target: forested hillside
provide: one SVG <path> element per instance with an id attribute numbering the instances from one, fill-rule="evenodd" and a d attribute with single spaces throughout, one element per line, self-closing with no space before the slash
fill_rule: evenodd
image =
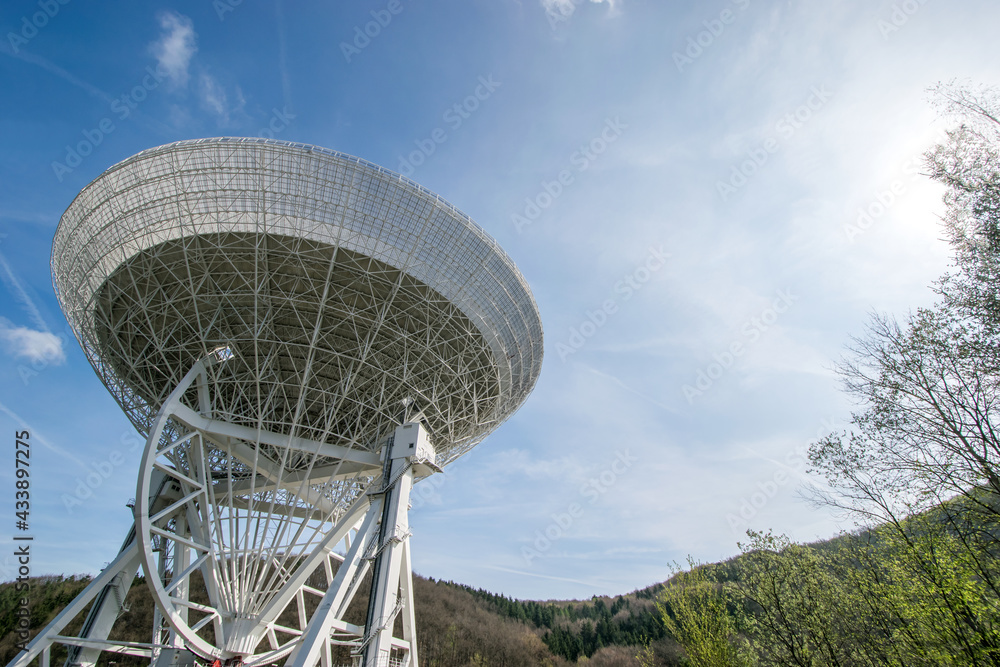
<path id="1" fill-rule="evenodd" d="M 668 591 L 689 592 L 689 573 L 680 573 L 669 581 L 623 595 L 568 601 L 523 601 L 449 581 L 437 581 L 415 575 L 414 587 L 420 661 L 429 667 L 464 667 L 468 665 L 506 667 L 537 665 L 550 667 L 585 663 L 591 667 L 657 666 L 670 667 L 689 664 L 680 645 L 668 634 L 657 604 Z M 90 582 L 89 576 L 32 578 L 30 588 L 32 637 Z M 126 608 L 111 637 L 125 641 L 148 642 L 153 620 L 153 604 L 144 581 L 138 576 L 126 600 Z M 14 583 L 0 584 L 0 665 L 9 662 L 16 654 L 14 626 L 17 595 Z M 711 578 L 713 591 L 742 581 L 751 570 L 754 553 L 698 569 L 699 576 Z M 846 536 L 800 548 L 831 555 L 848 552 L 854 537 Z M 364 586 L 348 612 L 352 622 L 362 622 L 367 599 Z M 120 667 L 146 665 L 142 658 L 103 655 L 99 664 L 107 666 L 112 659 Z M 59 646 L 53 650 L 52 666 L 61 665 L 67 653 Z M 668 618 L 676 617 L 677 611 L 666 605 Z M 691 609 L 696 623 L 703 609 Z M 349 665 L 347 652 L 340 658 Z"/>
<path id="2" fill-rule="evenodd" d="M 606 647 L 627 647 L 635 649 L 655 641 L 665 657 L 674 655 L 671 641 L 661 642 L 667 636 L 653 602 L 654 590 L 659 590 L 659 586 L 627 595 L 612 597 L 596 597 L 589 601 L 553 602 L 522 601 L 449 582 L 447 584 L 468 592 L 478 599 L 484 601 L 502 615 L 544 630 L 542 638 L 551 652 L 570 661 L 575 661 L 582 656 L 589 658 Z"/>
<path id="3" fill-rule="evenodd" d="M 566 602 L 523 602 L 457 584 L 415 576 L 414 587 L 420 661 L 429 667 L 462 667 L 466 665 L 514 666 L 527 665 L 561 665 L 589 658 L 589 665 L 613 667 L 638 664 L 635 657 L 647 639 L 651 641 L 656 665 L 680 665 L 680 648 L 666 636 L 653 601 L 653 588 L 618 597 Z M 90 582 L 89 576 L 33 578 L 30 590 L 32 636 Z M 121 640 L 148 642 L 153 620 L 153 604 L 142 579 L 138 577 L 126 600 L 127 609 L 111 636 Z M 0 584 L 0 665 L 9 662 L 16 654 L 14 626 L 16 603 L 14 583 Z M 350 611 L 360 622 L 367 597 L 361 592 Z M 145 664 L 142 659 L 119 656 L 113 659 L 121 667 Z M 64 648 L 53 651 L 52 665 L 60 665 L 66 654 Z M 107 665 L 112 656 L 104 655 L 100 664 Z"/>

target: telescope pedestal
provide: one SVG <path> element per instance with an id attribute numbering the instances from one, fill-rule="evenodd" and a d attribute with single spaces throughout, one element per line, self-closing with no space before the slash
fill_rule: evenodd
<path id="1" fill-rule="evenodd" d="M 209 369 L 224 358 L 199 361 L 165 401 L 152 427 L 140 468 L 134 525 L 119 555 L 8 667 L 26 667 L 38 655 L 45 667 L 52 643 L 70 646 L 68 666 L 91 667 L 101 650 L 150 657 L 156 667 L 190 664 L 195 656 L 204 664 L 220 663 L 256 667 L 284 661 L 290 667 L 330 667 L 335 646 L 348 646 L 358 667 L 417 667 L 417 657 L 408 522 L 409 493 L 415 480 L 438 471 L 426 432 L 416 421 L 399 426 L 379 455 L 239 426 L 212 418 Z M 157 608 L 151 644 L 118 643 L 106 641 L 140 564 Z M 323 487 L 324 482 L 364 476 L 366 487 L 338 517 Z M 366 623 L 364 628 L 343 619 L 367 572 L 372 574 Z M 284 463 L 302 453 L 337 455 L 336 469 L 287 470 Z M 91 608 L 79 637 L 65 637 L 59 633 L 90 603 Z M 237 463 L 252 470 L 252 478 L 232 474 Z M 283 454 L 279 460 L 262 454 L 262 443 Z M 310 584 L 319 576 L 327 582 L 325 592 Z M 397 617 L 401 617 L 402 637 L 393 636 Z M 307 526 L 314 530 L 311 541 L 304 537 Z M 263 530 L 267 539 L 253 537 Z"/>

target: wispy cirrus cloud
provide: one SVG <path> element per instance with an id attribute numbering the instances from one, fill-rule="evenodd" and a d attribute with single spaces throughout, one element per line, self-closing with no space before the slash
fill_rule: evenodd
<path id="1" fill-rule="evenodd" d="M 199 94 L 202 105 L 214 114 L 219 124 L 225 126 L 229 125 L 233 116 L 237 116 L 242 113 L 246 102 L 240 87 L 236 85 L 233 99 L 228 95 L 224 87 L 210 74 L 202 73 L 199 77 Z"/>
<path id="2" fill-rule="evenodd" d="M 175 12 L 163 11 L 156 16 L 163 32 L 158 40 L 149 45 L 150 52 L 157 60 L 159 68 L 163 69 L 174 87 L 185 87 L 190 77 L 190 63 L 197 50 L 196 35 L 191 19 Z"/>
<path id="3" fill-rule="evenodd" d="M 197 35 L 191 18 L 175 12 L 165 11 L 156 15 L 162 31 L 159 39 L 149 45 L 149 51 L 156 59 L 158 68 L 166 73 L 174 89 L 187 89 L 190 82 L 192 91 L 203 109 L 210 112 L 221 126 L 229 126 L 234 117 L 243 112 L 245 99 L 239 85 L 231 92 L 212 74 L 203 68 L 192 65 L 197 49 Z"/>

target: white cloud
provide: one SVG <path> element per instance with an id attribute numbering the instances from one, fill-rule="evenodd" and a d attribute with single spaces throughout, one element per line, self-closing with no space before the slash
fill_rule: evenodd
<path id="1" fill-rule="evenodd" d="M 547 480 L 551 481 L 568 480 L 575 480 L 583 477 L 586 471 L 578 459 L 568 456 L 564 456 L 552 459 L 543 459 L 532 456 L 530 452 L 520 449 L 514 448 L 497 453 L 497 465 L 491 474 L 495 474 L 499 470 L 531 480 Z"/>
<path id="2" fill-rule="evenodd" d="M 4 342 L 5 347 L 9 353 L 17 357 L 22 357 L 34 362 L 61 364 L 65 361 L 65 356 L 60 338 L 49 332 L 35 330 L 25 327 L 12 327 L 8 321 L 0 320 L 0 337 Z"/>
<path id="3" fill-rule="evenodd" d="M 20 281 L 15 274 L 4 256 L 0 253 L 0 280 L 5 284 L 15 297 L 24 306 L 35 325 L 42 329 L 47 328 L 38 308 Z M 0 318 L 0 325 L 9 324 L 7 320 Z"/>
<path id="4" fill-rule="evenodd" d="M 191 64 L 194 55 L 198 49 L 196 42 L 197 38 L 191 19 L 183 15 L 172 12 L 160 12 L 158 19 L 163 32 L 158 40 L 150 45 L 150 50 L 157 60 L 159 68 L 165 71 L 174 87 L 186 87 L 192 77 Z M 202 107 L 215 115 L 219 124 L 227 127 L 234 116 L 242 112 L 246 101 L 238 85 L 232 93 L 228 93 L 225 87 L 212 75 L 196 67 L 196 86 L 198 98 Z"/>
<path id="5" fill-rule="evenodd" d="M 191 19 L 183 15 L 172 12 L 162 12 L 157 16 L 163 32 L 159 40 L 150 45 L 150 50 L 158 62 L 158 67 L 164 70 L 174 86 L 185 86 L 189 78 L 189 65 L 194 54 L 197 50 L 196 37 Z"/>
<path id="6" fill-rule="evenodd" d="M 200 89 L 202 100 L 209 109 L 220 116 L 226 116 L 227 100 L 226 93 L 214 78 L 206 74 L 202 74 L 200 78 Z"/>
<path id="7" fill-rule="evenodd" d="M 202 73 L 199 78 L 199 91 L 203 105 L 215 114 L 220 124 L 224 126 L 230 123 L 232 115 L 241 113 L 245 105 L 245 99 L 239 85 L 235 89 L 235 102 L 230 104 L 230 99 L 222 85 L 213 77 L 206 73 Z"/>

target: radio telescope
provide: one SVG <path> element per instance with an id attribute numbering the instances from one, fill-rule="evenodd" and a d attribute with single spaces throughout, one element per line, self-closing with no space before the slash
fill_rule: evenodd
<path id="1" fill-rule="evenodd" d="M 62 217 L 53 241 L 52 270 L 58 301 L 98 376 L 146 440 L 138 476 L 133 527 L 116 559 L 9 665 L 23 667 L 36 657 L 47 667 L 52 644 L 69 646 L 67 665 L 94 665 L 101 651 L 149 657 L 157 666 L 203 663 L 329 667 L 348 651 L 357 666 L 418 665 L 407 515 L 410 488 L 476 446 L 520 406 L 537 381 L 542 359 L 542 329 L 536 304 L 523 277 L 499 245 L 468 217 L 417 183 L 363 160 L 316 146 L 260 139 L 219 138 L 179 142 L 141 152 L 107 170 L 79 194 Z M 129 588 L 140 566 L 157 607 L 149 643 L 110 640 Z M 368 574 L 371 580 L 365 621 L 349 623 L 346 612 Z M 77 615 L 85 617 L 79 633 L 67 632 Z"/>

